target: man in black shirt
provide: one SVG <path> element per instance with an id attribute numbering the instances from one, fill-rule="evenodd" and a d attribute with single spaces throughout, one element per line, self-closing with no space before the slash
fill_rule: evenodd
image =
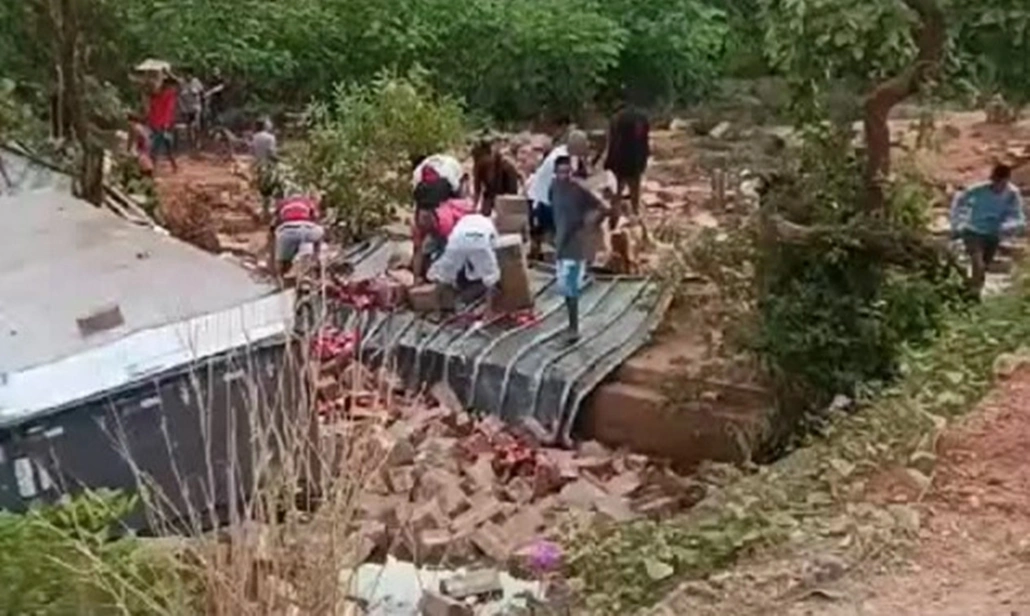
<path id="1" fill-rule="evenodd" d="M 473 175 L 473 201 L 484 216 L 491 216 L 497 196 L 518 194 L 520 186 L 520 175 L 514 164 L 506 158 L 498 149 L 496 141 L 484 140 L 473 149 L 474 168 Z"/>
<path id="2" fill-rule="evenodd" d="M 617 182 L 614 204 L 616 211 L 610 222 L 612 228 L 614 229 L 623 210 L 621 203 L 624 190 L 628 189 L 633 216 L 640 216 L 641 180 L 649 160 L 649 120 L 643 112 L 625 101 L 611 118 L 607 139 L 607 152 L 604 167 L 615 175 Z"/>

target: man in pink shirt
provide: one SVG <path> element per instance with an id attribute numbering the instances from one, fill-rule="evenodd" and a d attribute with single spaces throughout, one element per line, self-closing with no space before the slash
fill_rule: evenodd
<path id="1" fill-rule="evenodd" d="M 416 212 L 412 233 L 414 248 L 412 270 L 418 280 L 424 280 L 431 264 L 442 254 L 452 232 L 462 218 L 474 212 L 472 203 L 464 199 L 450 199 L 443 202 L 435 208 L 418 208 Z"/>

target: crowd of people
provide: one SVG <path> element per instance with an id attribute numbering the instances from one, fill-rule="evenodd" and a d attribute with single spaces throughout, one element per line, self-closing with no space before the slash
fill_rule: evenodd
<path id="1" fill-rule="evenodd" d="M 159 157 L 166 159 L 172 171 L 177 171 L 176 154 L 180 147 L 176 126 L 185 126 L 185 144 L 192 150 L 198 148 L 203 140 L 203 135 L 217 125 L 224 110 L 223 100 L 226 84 L 219 70 L 214 72 L 206 88 L 198 76 L 189 70 L 178 76 L 170 68 L 142 71 L 141 79 L 145 94 L 143 102 L 144 114 L 134 113 L 129 115 L 129 150 L 136 156 L 142 170 L 146 173 L 152 173 Z"/>
<path id="2" fill-rule="evenodd" d="M 513 162 L 504 157 L 499 140 L 485 140 L 473 147 L 473 171 L 470 183 L 456 157 L 438 153 L 414 161 L 413 200 L 416 209 L 413 270 L 417 278 L 453 289 L 460 295 L 492 294 L 501 277 L 493 245 L 498 233 L 491 217 L 498 197 L 524 193 L 531 240 L 530 257 L 541 258 L 544 243 L 553 245 L 558 290 L 565 299 L 568 318 L 566 340 L 573 344 L 579 337 L 579 297 L 584 285 L 593 252 L 590 238 L 605 219 L 613 230 L 625 215 L 639 216 L 641 180 L 649 158 L 650 127 L 647 115 L 626 103 L 611 118 L 604 149 L 592 158 L 590 142 L 584 131 L 572 130 L 546 154 L 529 178 L 522 178 Z M 584 183 L 603 154 L 604 168 L 616 178 L 616 189 L 607 204 Z M 624 192 L 629 199 L 629 211 L 623 208 Z"/>
<path id="3" fill-rule="evenodd" d="M 568 320 L 567 340 L 574 342 L 579 336 L 579 300 L 593 253 L 590 239 L 606 219 L 613 230 L 623 218 L 640 216 L 641 181 L 650 157 L 650 127 L 647 115 L 626 102 L 611 117 L 603 149 L 593 153 L 586 133 L 571 129 L 552 147 L 529 177 L 522 176 L 497 139 L 483 139 L 472 148 L 473 168 L 470 178 L 458 158 L 446 152 L 412 157 L 412 187 L 414 256 L 411 266 L 417 281 L 436 283 L 462 297 L 492 296 L 500 281 L 500 269 L 493 246 L 499 234 L 492 217 L 498 197 L 524 194 L 529 225 L 530 258 L 541 258 L 544 243 L 553 245 L 558 289 L 566 301 Z M 194 74 L 179 76 L 165 70 L 152 81 L 145 118 L 133 116 L 130 142 L 145 169 L 152 169 L 156 158 L 163 155 L 175 171 L 176 125 L 185 125 L 187 143 L 196 148 L 202 133 L 218 120 L 225 83 L 217 73 L 207 89 Z M 258 185 L 274 237 L 275 260 L 280 273 L 286 274 L 303 244 L 313 244 L 316 252 L 326 233 L 321 225 L 318 199 L 278 178 L 277 140 L 268 119 L 256 123 L 250 141 Z M 1011 168 L 998 164 L 989 181 L 961 192 L 953 201 L 951 221 L 954 238 L 962 240 L 972 263 L 971 286 L 979 294 L 1003 235 L 1025 232 L 1023 203 L 1018 189 L 1010 182 Z M 615 177 L 615 190 L 603 201 L 584 183 L 603 156 L 603 169 Z"/>

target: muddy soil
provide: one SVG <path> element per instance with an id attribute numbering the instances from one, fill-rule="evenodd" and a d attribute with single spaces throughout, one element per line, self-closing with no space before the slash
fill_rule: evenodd
<path id="1" fill-rule="evenodd" d="M 942 456 L 933 488 L 921 508 L 926 524 L 910 563 L 898 570 L 846 581 L 832 591 L 836 601 L 798 604 L 785 611 L 791 616 L 961 616 L 1030 615 L 1030 474 L 1028 470 L 1030 447 L 1030 370 L 1024 370 L 999 386 L 967 423 L 946 434 L 940 444 Z"/>

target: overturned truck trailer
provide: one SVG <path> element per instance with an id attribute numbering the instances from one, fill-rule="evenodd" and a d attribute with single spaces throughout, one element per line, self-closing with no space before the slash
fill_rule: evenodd
<path id="1" fill-rule="evenodd" d="M 302 425 L 305 393 L 299 364 L 289 345 L 293 306 L 292 296 L 255 281 L 242 268 L 153 230 L 133 224 L 62 192 L 50 190 L 0 198 L 0 214 L 18 218 L 20 230 L 0 246 L 0 508 L 16 511 L 81 490 L 106 488 L 142 494 L 140 510 L 126 521 L 132 529 L 163 531 L 218 524 L 244 503 L 275 456 L 274 432 Z"/>

